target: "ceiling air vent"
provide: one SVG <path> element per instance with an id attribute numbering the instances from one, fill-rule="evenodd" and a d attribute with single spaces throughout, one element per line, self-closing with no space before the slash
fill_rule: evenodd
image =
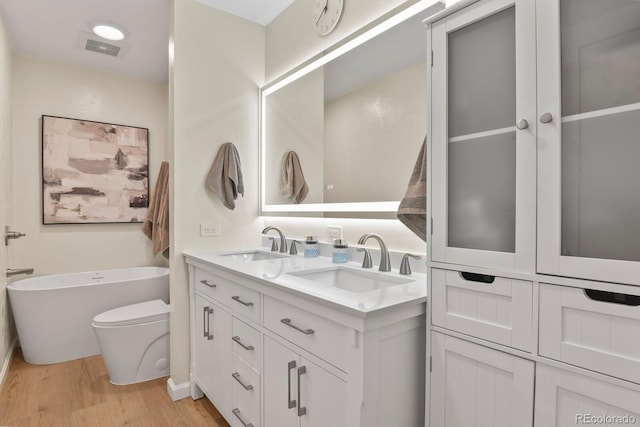
<path id="1" fill-rule="evenodd" d="M 120 47 L 115 45 L 91 39 L 87 39 L 85 49 L 91 51 L 117 57 L 121 49 Z"/>
<path id="2" fill-rule="evenodd" d="M 129 49 L 130 45 L 123 41 L 111 41 L 107 42 L 100 40 L 93 34 L 82 30 L 78 35 L 76 43 L 77 48 L 84 51 L 89 51 L 102 54 L 116 58 L 121 59 L 125 56 Z"/>

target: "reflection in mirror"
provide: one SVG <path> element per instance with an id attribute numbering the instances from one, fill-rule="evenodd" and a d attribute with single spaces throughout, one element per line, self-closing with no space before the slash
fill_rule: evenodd
<path id="1" fill-rule="evenodd" d="M 426 35 L 422 21 L 443 8 L 439 2 L 430 7 L 412 8 L 362 35 L 343 46 L 346 51 L 329 60 L 326 56 L 284 79 L 264 88 L 262 94 L 262 214 L 292 212 L 314 212 L 318 215 L 335 216 L 369 217 L 365 212 L 394 213 L 405 191 L 426 131 L 426 74 L 427 58 Z M 298 155 L 299 168 L 293 167 L 291 162 L 284 162 L 285 155 L 292 151 Z M 300 198 L 292 188 L 301 188 L 303 179 L 308 189 L 306 196 Z M 358 46 L 348 50 L 349 43 Z M 391 26 L 392 20 L 400 23 Z M 380 33 L 381 26 L 388 28 Z"/>

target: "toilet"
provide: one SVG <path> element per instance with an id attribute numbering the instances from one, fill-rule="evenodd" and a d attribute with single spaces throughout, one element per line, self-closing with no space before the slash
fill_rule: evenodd
<path id="1" fill-rule="evenodd" d="M 98 314 L 93 318 L 92 325 L 112 384 L 123 385 L 137 383 L 169 375 L 169 323 L 170 307 L 159 299 L 121 307 Z"/>

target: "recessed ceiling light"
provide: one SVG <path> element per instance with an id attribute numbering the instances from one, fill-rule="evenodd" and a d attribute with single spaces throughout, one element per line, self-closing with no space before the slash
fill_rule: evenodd
<path id="1" fill-rule="evenodd" d="M 100 24 L 93 27 L 93 32 L 97 35 L 105 39 L 112 40 L 116 41 L 124 39 L 125 35 L 123 31 L 111 25 Z"/>

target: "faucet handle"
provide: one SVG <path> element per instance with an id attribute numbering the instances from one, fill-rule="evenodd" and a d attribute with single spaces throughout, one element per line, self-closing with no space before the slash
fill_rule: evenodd
<path id="1" fill-rule="evenodd" d="M 362 268 L 372 268 L 373 265 L 370 253 L 367 248 L 357 248 L 358 253 L 359 252 L 364 252 L 364 256 L 362 266 Z"/>
<path id="2" fill-rule="evenodd" d="M 421 259 L 421 257 L 420 256 L 408 253 L 405 253 L 402 259 L 399 273 L 403 275 L 411 275 L 411 270 L 409 260 L 408 258 L 411 257 L 417 260 Z"/>
<path id="3" fill-rule="evenodd" d="M 271 241 L 271 251 L 276 252 L 278 251 L 278 246 L 275 237 L 269 237 L 269 238 Z"/>
<path id="4" fill-rule="evenodd" d="M 290 248 L 289 253 L 291 255 L 296 255 L 297 253 L 297 249 L 296 244 L 302 243 L 300 241 L 296 240 L 291 240 Z"/>

